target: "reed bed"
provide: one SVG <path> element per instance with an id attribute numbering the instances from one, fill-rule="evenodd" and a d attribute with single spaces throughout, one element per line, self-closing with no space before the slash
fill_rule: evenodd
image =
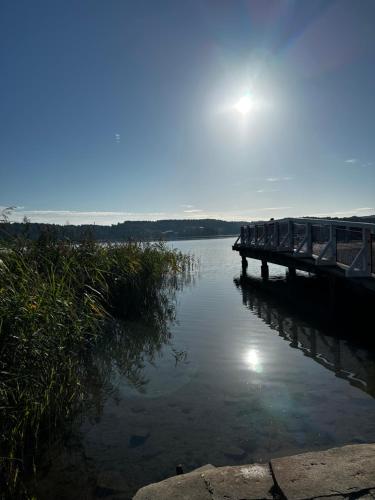
<path id="1" fill-rule="evenodd" d="M 160 324 L 171 311 L 168 290 L 179 286 L 181 276 L 186 275 L 193 264 L 193 259 L 167 247 L 162 243 L 151 244 L 130 242 L 120 245 L 102 245 L 89 240 L 76 245 L 66 242 L 59 242 L 45 235 L 36 242 L 17 240 L 9 243 L 0 255 L 0 493 L 0 498 L 32 498 L 25 487 L 25 477 L 36 472 L 40 448 L 53 441 L 59 429 L 64 428 L 84 397 L 81 378 L 82 360 L 88 351 L 110 331 L 107 324 L 115 318 L 136 319 L 140 317 Z"/>

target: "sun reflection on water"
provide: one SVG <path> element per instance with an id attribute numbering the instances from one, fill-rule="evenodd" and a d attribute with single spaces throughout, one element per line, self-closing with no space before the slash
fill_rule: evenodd
<path id="1" fill-rule="evenodd" d="M 259 352 L 255 349 L 251 349 L 245 352 L 244 360 L 246 364 L 249 369 L 255 372 L 260 373 L 262 372 L 262 361 Z"/>

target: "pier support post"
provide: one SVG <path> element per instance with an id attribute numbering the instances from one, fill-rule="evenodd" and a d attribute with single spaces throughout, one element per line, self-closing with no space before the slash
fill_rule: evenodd
<path id="1" fill-rule="evenodd" d="M 335 277 L 333 276 L 329 276 L 328 278 L 328 282 L 329 302 L 329 308 L 331 313 L 335 313 L 335 312 L 337 308 L 337 293 L 338 289 L 337 288 L 337 281 Z"/>
<path id="2" fill-rule="evenodd" d="M 248 267 L 248 263 L 246 257 L 242 256 L 242 270 L 245 271 L 246 271 L 247 267 Z"/>
<path id="3" fill-rule="evenodd" d="M 296 268 L 292 266 L 289 266 L 288 269 L 288 279 L 295 279 L 296 277 Z"/>
<path id="4" fill-rule="evenodd" d="M 268 260 L 262 259 L 261 272 L 261 276 L 263 280 L 268 280 L 269 276 L 269 269 L 267 261 Z"/>

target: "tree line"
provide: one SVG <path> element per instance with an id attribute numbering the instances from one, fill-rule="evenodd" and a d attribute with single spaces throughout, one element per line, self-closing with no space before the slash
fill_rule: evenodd
<path id="1" fill-rule="evenodd" d="M 146 221 L 127 221 L 109 226 L 92 224 L 76 225 L 64 225 L 40 223 L 33 223 L 26 220 L 22 223 L 5 221 L 1 222 L 0 239 L 5 239 L 20 236 L 33 240 L 37 240 L 44 234 L 51 234 L 56 239 L 60 240 L 81 241 L 89 237 L 97 241 L 126 241 L 130 239 L 139 240 L 166 240 L 213 237 L 239 234 L 241 226 L 247 222 L 230 222 L 222 220 L 212 219 L 186 220 L 170 220 Z"/>

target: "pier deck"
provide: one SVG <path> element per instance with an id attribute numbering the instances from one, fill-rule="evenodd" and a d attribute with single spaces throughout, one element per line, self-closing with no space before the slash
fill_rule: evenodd
<path id="1" fill-rule="evenodd" d="M 241 233 L 232 247 L 234 251 L 238 251 L 242 259 L 243 266 L 247 267 L 247 258 L 262 260 L 262 277 L 266 279 L 268 275 L 268 263 L 276 264 L 287 267 L 292 275 L 297 269 L 318 275 L 330 277 L 334 280 L 343 280 L 354 289 L 369 291 L 375 293 L 375 224 L 306 218 L 307 219 L 284 219 L 253 223 L 241 228 Z"/>

